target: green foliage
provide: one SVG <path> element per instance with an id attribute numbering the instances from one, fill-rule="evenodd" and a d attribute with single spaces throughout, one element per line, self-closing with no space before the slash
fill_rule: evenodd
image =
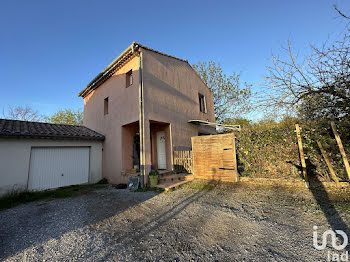
<path id="1" fill-rule="evenodd" d="M 80 110 L 64 109 L 66 110 L 60 110 L 49 118 L 48 116 L 46 120 L 51 123 L 61 124 L 74 125 L 82 125 L 83 123 L 83 112 Z"/>
<path id="2" fill-rule="evenodd" d="M 64 198 L 77 196 L 88 193 L 94 190 L 106 186 L 102 185 L 94 184 L 96 185 L 77 185 L 59 188 L 54 190 L 39 191 L 37 192 L 23 191 L 15 190 L 5 195 L 0 198 L 0 210 L 10 208 L 21 204 L 35 201 L 40 200 L 49 199 Z"/>
<path id="3" fill-rule="evenodd" d="M 325 150 L 327 154 L 338 177 L 346 180 L 346 175 L 341 155 L 333 133 L 331 129 L 330 122 L 326 121 L 301 121 L 301 133 L 304 151 L 305 151 L 305 154 L 308 158 L 309 165 L 308 170 L 310 173 L 314 173 L 319 176 L 324 180 L 328 180 L 328 168 L 317 145 L 317 140 L 321 143 Z M 349 141 L 347 137 L 343 136 L 342 142 L 346 151 L 350 148 Z"/>
<path id="4" fill-rule="evenodd" d="M 263 120 L 257 123 L 243 124 L 241 132 L 237 134 L 237 148 L 238 170 L 241 176 L 264 177 L 270 177 L 291 179 L 295 179 L 301 177 L 300 168 L 300 161 L 295 130 L 295 124 L 299 123 L 301 130 L 301 134 L 304 152 L 306 159 L 308 171 L 308 175 L 315 175 L 319 176 L 321 180 L 329 180 L 328 169 L 318 148 L 317 141 L 321 142 L 330 159 L 338 177 L 345 179 L 346 176 L 341 156 L 328 121 L 319 122 L 305 121 L 294 118 L 285 118 L 278 122 L 271 120 Z M 346 150 L 349 149 L 350 144 L 346 136 L 344 136 L 343 143 Z"/>
<path id="5" fill-rule="evenodd" d="M 249 126 L 252 124 L 252 121 L 244 118 L 226 118 L 223 122 L 223 124 L 230 125 L 240 125 L 241 127 L 241 128 Z"/>
<path id="6" fill-rule="evenodd" d="M 273 176 L 278 177 L 298 178 L 298 168 L 295 166 L 298 165 L 298 151 L 294 137 L 294 125 L 286 121 L 279 123 L 277 123 L 272 120 L 263 120 L 259 122 L 241 127 L 243 128 L 237 136 L 238 170 L 241 176 L 268 177 Z"/>
<path id="7" fill-rule="evenodd" d="M 159 174 L 160 173 L 156 170 L 152 169 L 149 173 L 149 176 L 158 176 Z"/>
<path id="8" fill-rule="evenodd" d="M 251 95 L 251 85 L 245 83 L 243 88 L 240 79 L 240 74 L 233 72 L 232 75 L 227 76 L 227 75 L 223 73 L 223 70 L 220 65 L 212 61 L 207 62 L 199 62 L 193 66 L 201 78 L 213 92 L 214 105 L 215 115 L 217 121 L 222 121 L 229 117 L 236 116 L 240 114 L 248 111 L 250 107 L 249 99 Z"/>

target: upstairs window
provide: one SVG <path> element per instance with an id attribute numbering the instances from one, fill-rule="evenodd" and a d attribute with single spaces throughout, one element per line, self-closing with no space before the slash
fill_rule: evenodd
<path id="1" fill-rule="evenodd" d="M 127 72 L 126 75 L 126 87 L 128 87 L 132 85 L 133 83 L 133 79 L 132 70 L 131 70 Z"/>
<path id="2" fill-rule="evenodd" d="M 109 104 L 108 97 L 104 99 L 104 115 L 107 115 L 108 113 L 108 108 Z"/>
<path id="3" fill-rule="evenodd" d="M 199 106 L 200 112 L 207 113 L 206 101 L 205 96 L 199 93 L 198 95 L 199 99 Z"/>

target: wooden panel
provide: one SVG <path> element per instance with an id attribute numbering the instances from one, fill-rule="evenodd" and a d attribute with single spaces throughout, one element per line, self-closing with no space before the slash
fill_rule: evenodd
<path id="1" fill-rule="evenodd" d="M 300 133 L 300 129 L 298 124 L 296 124 L 296 131 L 298 144 L 300 157 L 302 168 L 304 179 L 307 183 L 308 182 L 306 166 L 306 164 L 303 149 L 301 136 Z"/>
<path id="2" fill-rule="evenodd" d="M 196 178 L 214 180 L 228 182 L 236 182 L 238 178 L 237 173 L 236 159 L 235 140 L 234 134 L 230 133 L 231 134 L 204 136 L 192 137 L 193 173 Z"/>
<path id="3" fill-rule="evenodd" d="M 173 154 L 173 160 L 174 170 L 177 172 L 183 172 L 192 173 L 192 164 L 193 166 L 192 159 L 192 151 L 174 151 Z"/>
<path id="4" fill-rule="evenodd" d="M 342 142 L 338 133 L 334 122 L 332 120 L 331 125 L 332 129 L 336 139 L 340 152 L 342 156 L 346 171 L 348 178 L 349 182 L 350 180 L 350 167 L 344 148 Z"/>
<path id="5" fill-rule="evenodd" d="M 318 140 L 317 143 L 321 152 L 322 155 L 328 167 L 332 178 L 336 183 L 337 186 L 340 187 L 339 181 L 334 170 L 332 165 L 322 145 Z"/>

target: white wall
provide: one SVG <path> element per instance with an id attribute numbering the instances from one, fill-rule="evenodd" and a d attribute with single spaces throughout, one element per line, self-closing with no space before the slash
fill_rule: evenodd
<path id="1" fill-rule="evenodd" d="M 102 177 L 102 141 L 91 141 L 71 140 L 33 139 L 9 138 L 0 138 L 0 196 L 14 189 L 25 190 L 27 186 L 29 170 L 31 147 L 46 147 L 79 146 L 89 146 L 90 150 L 89 183 L 97 183 Z"/>

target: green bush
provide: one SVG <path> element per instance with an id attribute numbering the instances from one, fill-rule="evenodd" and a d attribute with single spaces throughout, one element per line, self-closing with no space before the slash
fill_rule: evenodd
<path id="1" fill-rule="evenodd" d="M 149 176 L 158 176 L 159 174 L 160 173 L 156 170 L 153 170 L 153 169 L 149 172 Z"/>
<path id="2" fill-rule="evenodd" d="M 271 120 L 263 120 L 257 123 L 251 123 L 247 122 L 243 125 L 241 132 L 237 133 L 237 159 L 238 171 L 241 176 L 282 178 L 293 179 L 301 177 L 299 152 L 295 130 L 295 124 L 300 123 L 304 153 L 307 159 L 308 171 L 316 175 L 320 176 L 322 180 L 328 180 L 328 169 L 318 148 L 317 141 L 320 141 L 326 150 L 339 177 L 346 178 L 341 156 L 331 129 L 330 122 L 321 122 L 315 123 L 302 121 L 294 118 L 286 118 L 279 122 Z M 343 142 L 345 147 L 349 149 L 348 138 L 344 136 Z"/>
<path id="3" fill-rule="evenodd" d="M 296 178 L 298 175 L 297 161 L 298 155 L 297 147 L 295 143 L 294 134 L 294 129 L 292 123 L 279 123 L 269 120 L 265 120 L 254 124 L 243 126 L 241 131 L 237 136 L 238 170 L 241 176 L 268 177 L 274 176 L 281 177 L 287 177 L 285 176 Z"/>

